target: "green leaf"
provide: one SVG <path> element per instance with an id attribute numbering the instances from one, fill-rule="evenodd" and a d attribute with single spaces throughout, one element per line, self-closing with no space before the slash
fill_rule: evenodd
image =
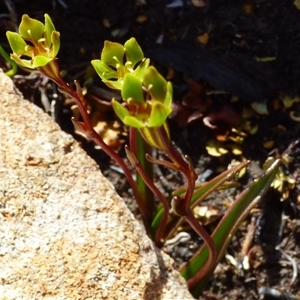
<path id="1" fill-rule="evenodd" d="M 142 81 L 143 81 L 145 75 L 148 69 L 150 61 L 149 59 L 143 59 L 139 65 L 135 70 L 133 73 L 134 76 Z"/>
<path id="2" fill-rule="evenodd" d="M 123 85 L 122 80 L 115 81 L 111 80 L 103 80 L 101 81 L 109 87 L 109 88 L 114 89 L 121 90 Z"/>
<path id="3" fill-rule="evenodd" d="M 130 114 L 128 110 L 117 101 L 113 98 L 111 102 L 113 108 L 117 116 L 119 117 L 122 122 L 124 122 L 125 117 L 129 116 Z"/>
<path id="4" fill-rule="evenodd" d="M 130 38 L 124 45 L 126 57 L 126 60 L 132 63 L 132 69 L 136 64 L 137 62 L 141 61 L 144 57 L 143 51 L 137 42 L 135 38 Z"/>
<path id="5" fill-rule="evenodd" d="M 27 45 L 26 43 L 21 36 L 17 33 L 9 31 L 7 31 L 6 34 L 8 40 L 11 48 L 16 55 L 21 55 L 25 52 L 25 48 Z"/>
<path id="6" fill-rule="evenodd" d="M 151 113 L 149 118 L 149 122 L 148 126 L 151 127 L 158 127 L 164 124 L 165 121 L 172 111 L 172 109 L 171 108 L 166 106 L 160 102 L 158 101 L 152 101 L 152 108 Z"/>
<path id="7" fill-rule="evenodd" d="M 158 72 L 153 66 L 150 66 L 145 74 L 143 82 L 146 87 L 149 91 L 152 96 L 157 100 L 163 102 L 165 99 L 167 88 L 167 82 Z"/>
<path id="8" fill-rule="evenodd" d="M 163 103 L 164 103 L 165 106 L 170 107 L 171 107 L 173 99 L 173 88 L 171 82 L 167 82 L 167 89 L 166 96 Z"/>
<path id="9" fill-rule="evenodd" d="M 15 54 L 11 54 L 11 57 L 17 64 L 26 68 L 34 69 L 33 64 L 32 66 L 31 60 L 20 59 L 19 56 L 18 56 Z"/>
<path id="10" fill-rule="evenodd" d="M 140 129 L 143 128 L 145 128 L 146 124 L 141 121 L 136 118 L 137 117 L 130 116 L 126 116 L 124 119 L 124 123 L 125 125 Z"/>
<path id="11" fill-rule="evenodd" d="M 104 47 L 101 54 L 101 61 L 102 61 L 106 64 L 110 65 L 115 66 L 117 62 L 121 64 L 123 64 L 124 50 L 125 52 L 124 46 L 118 43 L 107 41 L 104 42 Z"/>
<path id="12" fill-rule="evenodd" d="M 52 33 L 56 31 L 56 30 L 52 21 L 49 15 L 47 14 L 44 15 L 45 19 L 45 36 L 47 47 L 50 47 L 52 42 L 54 44 Z M 58 45 L 54 46 L 57 47 L 57 46 Z M 57 52 L 55 55 L 56 56 Z M 59 35 L 58 36 L 59 38 Z"/>
<path id="13" fill-rule="evenodd" d="M 144 99 L 142 87 L 142 82 L 133 75 L 129 73 L 128 73 L 124 75 L 124 80 L 121 93 L 123 99 L 126 101 L 133 99 L 135 101 L 142 103 L 144 103 Z"/>
<path id="14" fill-rule="evenodd" d="M 41 55 L 38 55 L 34 57 L 32 62 L 32 66 L 35 68 L 46 66 L 49 62 L 53 60 L 54 59 L 50 57 L 46 57 Z"/>
<path id="15" fill-rule="evenodd" d="M 91 63 L 97 73 L 102 80 L 106 80 L 113 79 L 117 78 L 117 72 L 113 70 L 106 64 L 103 61 L 99 60 L 92 60 Z"/>
<path id="16" fill-rule="evenodd" d="M 15 61 L 11 59 L 10 55 L 6 52 L 2 46 L 0 44 L 0 53 L 5 60 L 11 65 L 12 69 L 5 72 L 6 75 L 11 77 L 15 75 L 17 71 L 18 67 Z"/>
<path id="17" fill-rule="evenodd" d="M 125 125 L 130 126 L 137 128 L 142 128 L 146 126 L 143 122 L 139 120 L 135 117 L 131 116 L 129 111 L 117 101 L 113 98 L 111 102 L 111 103 L 116 114 Z"/>
<path id="18" fill-rule="evenodd" d="M 20 34 L 23 38 L 32 39 L 36 41 L 37 41 L 43 37 L 43 35 L 45 28 L 44 24 L 38 20 L 32 19 L 26 14 L 22 16 L 22 19 L 19 28 L 19 32 Z"/>
<path id="19" fill-rule="evenodd" d="M 222 258 L 234 234 L 235 234 L 242 222 L 252 209 L 259 201 L 268 189 L 274 178 L 278 170 L 280 163 L 280 159 L 276 159 L 273 163 L 265 172 L 262 176 L 257 179 L 239 195 L 223 217 L 214 231 L 212 237 L 217 249 L 217 260 L 215 266 L 215 268 Z M 209 255 L 208 247 L 204 244 L 197 253 L 193 257 L 180 271 L 183 277 L 188 280 L 194 277 L 197 273 L 205 264 Z M 193 292 L 196 295 L 202 289 L 214 270 L 210 270 L 210 272 L 194 287 Z"/>
<path id="20" fill-rule="evenodd" d="M 54 58 L 56 57 L 59 51 L 60 47 L 60 33 L 56 31 L 53 31 L 51 35 L 52 49 L 51 57 Z"/>

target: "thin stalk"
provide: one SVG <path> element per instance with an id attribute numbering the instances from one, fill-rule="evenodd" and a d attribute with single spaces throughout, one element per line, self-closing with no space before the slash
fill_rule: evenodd
<path id="1" fill-rule="evenodd" d="M 148 140 L 159 149 L 163 151 L 167 157 L 168 157 L 169 161 L 165 160 L 158 160 L 151 157 L 149 155 L 146 157 L 149 161 L 163 165 L 174 170 L 183 174 L 187 182 L 187 191 L 184 200 L 184 204 L 186 209 L 189 207 L 191 198 L 192 198 L 194 192 L 197 176 L 192 165 L 191 161 L 186 155 L 184 160 L 182 156 L 170 141 L 170 137 L 167 131 L 166 126 L 160 126 L 162 127 L 149 128 L 140 132 L 146 141 Z"/>
<path id="2" fill-rule="evenodd" d="M 185 156 L 186 162 L 171 143 L 171 147 L 169 147 L 167 155 L 175 164 L 175 166 L 180 166 L 176 168 L 178 172 L 179 170 L 184 176 L 186 180 L 186 184 L 187 188 L 186 193 L 184 199 L 184 203 L 185 209 L 186 211 L 190 209 L 190 203 L 194 193 L 195 189 L 195 184 L 197 177 L 197 176 L 192 165 L 192 163 L 189 157 Z"/>
<path id="3" fill-rule="evenodd" d="M 209 250 L 209 256 L 207 261 L 205 264 L 199 271 L 196 275 L 187 281 L 188 283 L 189 288 L 193 287 L 193 286 L 206 276 L 209 271 L 213 268 L 216 262 L 217 258 L 217 252 L 215 244 L 212 238 L 204 228 L 194 216 L 190 208 L 188 208 L 186 212 L 185 220 L 186 218 L 186 220 L 195 231 L 203 240 L 207 246 Z"/>
<path id="4" fill-rule="evenodd" d="M 130 127 L 129 130 L 129 146 L 130 150 L 135 156 L 139 162 L 141 166 L 145 171 L 151 181 L 153 182 L 153 167 L 151 163 L 145 158 L 146 154 L 152 151 L 152 147 L 144 141 L 138 130 L 136 128 Z M 139 195 L 144 203 L 145 210 L 145 214 L 147 217 L 144 224 L 150 225 L 152 221 L 155 208 L 154 194 L 145 182 L 139 172 L 136 172 L 136 183 Z"/>
<path id="5" fill-rule="evenodd" d="M 165 149 L 167 157 L 173 162 L 171 163 L 167 161 L 162 163 L 182 173 L 186 179 L 187 185 L 187 189 L 184 198 L 177 197 L 173 198 L 172 205 L 176 213 L 185 218 L 186 220 L 195 231 L 203 240 L 208 247 L 209 251 L 209 256 L 207 261 L 204 266 L 196 276 L 188 281 L 189 286 L 192 286 L 207 274 L 211 268 L 213 268 L 216 261 L 217 256 L 216 247 L 211 237 L 201 224 L 198 221 L 194 216 L 192 212 L 190 207 L 195 188 L 195 184 L 197 177 L 189 157 L 185 155 L 185 161 L 183 158 L 178 152 L 174 146 L 170 142 Z M 161 130 L 161 138 L 168 139 L 167 134 L 165 130 Z M 154 160 L 158 163 L 160 161 Z"/>
<path id="6" fill-rule="evenodd" d="M 169 205 L 165 197 L 164 196 L 155 185 L 152 180 L 148 175 L 145 170 L 141 165 L 141 164 L 132 151 L 127 147 L 128 148 L 125 148 L 127 155 L 128 158 L 133 166 L 137 171 L 145 183 L 152 192 L 155 196 L 156 195 L 162 204 L 164 208 L 163 215 L 161 222 L 155 234 L 155 241 L 157 246 L 161 246 L 163 243 L 163 239 L 166 225 L 168 220 L 169 212 Z"/>
<path id="7" fill-rule="evenodd" d="M 37 68 L 40 72 L 48 77 L 52 80 L 66 93 L 75 100 L 83 120 L 84 126 L 84 132 L 88 138 L 92 140 L 109 156 L 113 158 L 116 162 L 122 169 L 133 191 L 133 193 L 139 207 L 141 206 L 141 213 L 145 219 L 144 213 L 145 209 L 143 206 L 143 202 L 139 194 L 137 189 L 136 184 L 132 176 L 130 171 L 120 156 L 112 149 L 108 146 L 94 129 L 90 120 L 89 116 L 87 112 L 87 103 L 83 95 L 82 95 L 80 87 L 76 80 L 75 83 L 77 89 L 76 91 L 67 84 L 61 76 L 59 71 L 59 67 L 55 59 L 48 64 L 44 67 Z"/>

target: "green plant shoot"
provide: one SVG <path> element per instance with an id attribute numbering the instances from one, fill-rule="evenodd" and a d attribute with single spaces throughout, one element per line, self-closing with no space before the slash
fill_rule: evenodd
<path id="1" fill-rule="evenodd" d="M 225 188 L 226 181 L 230 179 L 250 162 L 245 162 L 234 168 L 224 172 L 209 182 L 201 185 L 196 185 L 197 175 L 189 157 L 181 155 L 173 145 L 167 123 L 167 118 L 172 112 L 172 84 L 164 79 L 154 67 L 150 65 L 150 60 L 144 57 L 143 51 L 134 38 L 129 39 L 124 45 L 108 41 L 104 41 L 104 46 L 100 58 L 91 62 L 97 73 L 105 84 L 110 88 L 119 90 L 123 100 L 120 104 L 115 98 L 111 100 L 112 106 L 116 115 L 129 129 L 129 145 L 125 148 L 128 159 L 136 172 L 137 177 L 135 181 L 130 169 L 122 158 L 104 142 L 92 126 L 87 107 L 87 102 L 82 93 L 79 83 L 75 81 L 75 90 L 65 81 L 60 74 L 57 56 L 60 46 L 60 34 L 55 28 L 50 16 L 45 13 L 45 24 L 26 15 L 23 16 L 18 33 L 7 31 L 7 37 L 12 50 L 11 59 L 21 66 L 26 68 L 38 70 L 57 84 L 62 92 L 67 94 L 76 101 L 81 115 L 81 119 L 72 119 L 75 127 L 89 139 L 94 141 L 97 145 L 120 165 L 132 189 L 150 237 L 160 246 L 171 236 L 182 222 L 186 221 L 204 241 L 203 245 L 193 258 L 181 268 L 181 274 L 187 281 L 192 292 L 197 296 L 223 256 L 232 236 L 236 231 L 243 220 L 269 187 L 279 167 L 280 160 L 276 160 L 265 172 L 265 173 L 238 196 L 211 235 L 206 230 L 198 221 L 192 213 L 192 208 L 211 193 L 221 188 Z M 159 164 L 177 171 L 187 180 L 185 186 L 175 191 L 169 200 L 159 190 L 153 182 L 152 169 L 152 164 Z M 152 157 L 152 147 L 164 153 L 167 159 L 156 159 Z M 157 206 L 155 202 L 155 197 L 162 203 Z"/>

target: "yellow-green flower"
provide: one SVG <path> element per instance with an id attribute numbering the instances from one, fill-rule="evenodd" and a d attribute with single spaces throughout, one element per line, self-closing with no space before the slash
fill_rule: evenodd
<path id="1" fill-rule="evenodd" d="M 124 103 L 120 103 L 112 98 L 112 105 L 116 114 L 125 125 L 137 128 L 148 143 L 157 148 L 162 149 L 166 147 L 166 142 L 169 138 L 166 122 L 167 117 L 171 114 L 172 110 L 171 106 L 172 100 L 172 85 L 163 78 L 153 66 L 149 66 L 149 59 L 145 59 L 142 50 L 134 38 L 132 38 L 123 45 L 116 43 L 105 41 L 103 50 L 101 54 L 101 60 L 93 60 L 92 64 L 98 74 L 106 85 L 112 88 L 120 90 Z"/>
<path id="2" fill-rule="evenodd" d="M 129 73 L 134 74 L 135 77 L 142 79 L 149 66 L 149 59 L 145 59 L 142 50 L 138 44 L 135 38 L 131 38 L 123 45 L 114 42 L 106 41 L 104 43 L 104 47 L 101 54 L 101 59 L 96 60 L 92 60 L 92 64 L 96 71 L 102 80 L 108 87 L 121 90 L 123 85 L 124 76 Z"/>
<path id="3" fill-rule="evenodd" d="M 121 92 L 122 97 L 125 101 L 125 105 L 123 105 L 114 99 L 112 99 L 112 105 L 115 112 L 125 125 L 137 128 L 140 132 L 145 140 L 152 146 L 162 150 L 167 146 L 169 137 L 166 122 L 166 120 L 172 111 L 171 105 L 172 101 L 172 87 L 171 83 L 166 81 L 157 71 L 154 67 L 150 66 L 148 69 L 143 79 L 142 80 L 129 73 L 124 76 L 124 81 Z M 167 132 L 163 136 L 162 132 Z"/>
<path id="4" fill-rule="evenodd" d="M 169 115 L 172 111 L 171 105 L 172 101 L 172 87 L 171 83 L 166 81 L 157 71 L 154 67 L 149 67 L 142 81 L 131 73 L 124 75 L 124 81 L 121 92 L 122 97 L 126 103 L 125 107 L 114 99 L 111 102 L 116 113 L 125 125 L 131 126 L 136 128 L 153 127 L 158 127 L 163 125 Z M 143 91 L 145 87 L 146 92 Z"/>
<path id="5" fill-rule="evenodd" d="M 37 20 L 31 18 L 27 15 L 23 15 L 19 28 L 19 33 L 12 32 L 8 31 L 6 34 L 10 45 L 13 51 L 11 58 L 18 64 L 27 68 L 33 69 L 45 66 L 50 62 L 55 59 L 60 47 L 60 35 L 58 31 L 56 31 L 51 19 L 48 14 L 45 14 L 45 24 Z"/>

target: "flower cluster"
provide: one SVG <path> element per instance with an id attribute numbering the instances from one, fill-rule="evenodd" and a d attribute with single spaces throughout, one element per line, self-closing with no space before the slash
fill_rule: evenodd
<path id="1" fill-rule="evenodd" d="M 23 15 L 19 28 L 19 33 L 11 32 L 9 30 L 6 34 L 10 45 L 13 51 L 10 57 L 20 65 L 24 67 L 33 69 L 45 66 L 56 58 L 60 47 L 60 33 L 56 31 L 51 19 L 48 14 L 45 14 L 45 24 L 44 24 L 37 20 L 31 18 L 27 15 Z"/>
<path id="2" fill-rule="evenodd" d="M 116 43 L 105 41 L 104 47 L 101 56 L 101 60 L 93 60 L 92 63 L 96 71 L 106 85 L 112 88 L 120 90 L 123 99 L 126 103 L 122 104 L 113 99 L 112 104 L 116 113 L 125 125 L 131 126 L 140 129 L 148 127 L 159 127 L 163 125 L 172 110 L 171 106 L 172 98 L 172 87 L 171 83 L 166 81 L 157 71 L 154 67 L 149 66 L 149 59 L 145 59 L 142 50 L 134 38 L 132 38 L 123 45 Z"/>

